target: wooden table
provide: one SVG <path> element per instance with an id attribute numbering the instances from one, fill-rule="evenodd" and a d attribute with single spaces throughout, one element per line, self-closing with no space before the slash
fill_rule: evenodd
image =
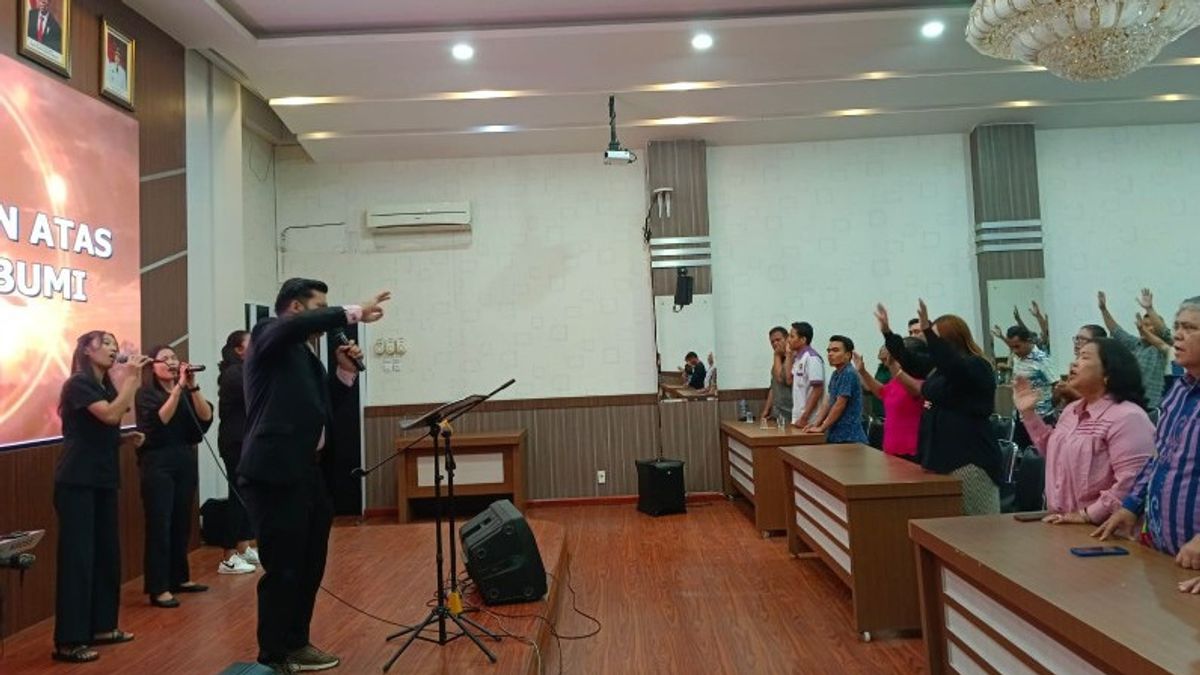
<path id="1" fill-rule="evenodd" d="M 870 640 L 872 631 L 913 631 L 921 628 L 917 576 L 906 525 L 910 519 L 962 515 L 961 483 L 957 478 L 926 472 L 919 466 L 859 443 L 780 449 L 788 470 L 779 485 L 791 496 L 787 522 L 789 550 L 801 557 L 811 557 L 814 553 L 851 589 L 855 627 L 864 640 Z"/>
<path id="2" fill-rule="evenodd" d="M 484 496 L 509 497 L 518 510 L 524 512 L 526 505 L 526 489 L 524 477 L 524 454 L 526 431 L 521 430 L 478 433 L 454 433 L 451 438 L 453 452 L 457 466 L 455 477 L 455 496 Z M 432 441 L 427 438 L 408 450 L 404 458 L 397 462 L 397 481 L 398 519 L 400 523 L 407 523 L 413 518 L 412 500 L 432 498 L 434 494 Z M 396 449 L 405 447 L 412 438 L 396 438 Z M 444 494 L 447 485 L 443 479 L 442 488 Z M 442 464 L 443 476 L 446 468 Z"/>
<path id="3" fill-rule="evenodd" d="M 1200 598 L 1178 592 L 1177 583 L 1198 574 L 1176 567 L 1172 558 L 1127 540 L 1115 543 L 1131 552 L 1128 556 L 1081 558 L 1070 555 L 1069 548 L 1096 545 L 1089 526 L 1056 526 L 1017 522 L 1009 515 L 913 521 L 909 527 L 919 566 L 924 634 L 931 674 L 963 672 L 1006 673 L 1200 673 Z"/>
<path id="4" fill-rule="evenodd" d="M 755 524 L 765 539 L 774 531 L 786 531 L 787 511 L 787 493 L 782 487 L 783 464 L 779 448 L 785 445 L 790 446 L 819 444 L 824 442 L 824 434 L 806 434 L 788 425 L 782 432 L 772 423 L 768 429 L 760 429 L 759 423 L 725 421 L 720 424 L 721 436 L 723 492 L 727 495 L 741 494 L 754 506 Z"/>
<path id="5" fill-rule="evenodd" d="M 662 395 L 669 399 L 679 399 L 690 400 L 707 399 L 715 394 L 691 388 L 688 384 L 680 385 L 662 384 L 660 387 Z"/>

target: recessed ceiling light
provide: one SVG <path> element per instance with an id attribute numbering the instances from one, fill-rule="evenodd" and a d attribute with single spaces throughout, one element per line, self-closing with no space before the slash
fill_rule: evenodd
<path id="1" fill-rule="evenodd" d="M 1035 107 L 1039 105 L 1038 102 L 1030 100 L 1015 100 L 1006 102 L 1002 105 L 1006 107 L 1015 108 L 1022 108 Z"/>
<path id="2" fill-rule="evenodd" d="M 1163 62 L 1166 65 L 1195 66 L 1200 65 L 1200 57 L 1182 57 Z"/>
<path id="3" fill-rule="evenodd" d="M 707 33 L 696 33 L 691 40 L 691 45 L 695 50 L 702 51 L 709 49 L 713 46 L 714 41 L 711 35 Z"/>
<path id="4" fill-rule="evenodd" d="M 464 43 L 460 43 L 453 46 L 451 51 L 454 58 L 460 61 L 467 61 L 473 58 L 475 51 L 471 45 Z"/>
<path id="5" fill-rule="evenodd" d="M 1183 94 L 1166 94 L 1162 95 L 1156 96 L 1153 99 L 1162 102 L 1175 102 L 1191 100 L 1193 97 Z"/>
<path id="6" fill-rule="evenodd" d="M 527 95 L 531 92 L 519 90 L 473 90 L 475 91 L 455 92 L 449 92 L 442 94 L 437 97 L 445 100 L 481 100 L 492 99 L 513 98 Z"/>
<path id="7" fill-rule="evenodd" d="M 517 127 L 513 125 L 501 125 L 498 124 L 494 125 L 485 125 L 477 128 L 478 131 L 484 133 L 502 133 L 515 131 Z"/>
<path id="8" fill-rule="evenodd" d="M 861 75 L 861 79 L 872 80 L 880 80 L 892 78 L 898 74 L 893 71 L 872 71 L 870 72 L 866 72 Z"/>
<path id="9" fill-rule="evenodd" d="M 708 124 L 720 122 L 730 119 L 723 116 L 679 116 L 677 117 L 660 118 L 648 119 L 636 124 L 639 125 L 662 126 L 674 126 L 687 125 Z"/>
<path id="10" fill-rule="evenodd" d="M 725 84 L 719 81 L 700 81 L 692 82 L 686 81 L 676 82 L 647 85 L 639 88 L 642 91 L 671 92 L 701 90 L 719 88 Z"/>
<path id="11" fill-rule="evenodd" d="M 834 111 L 832 114 L 839 116 L 866 116 L 875 114 L 879 112 L 879 109 L 867 108 L 858 108 L 854 109 L 849 109 Z"/>
<path id="12" fill-rule="evenodd" d="M 921 27 L 921 35 L 927 39 L 935 39 L 941 36 L 945 30 L 945 25 L 943 22 L 934 20 L 926 23 Z"/>
<path id="13" fill-rule="evenodd" d="M 312 132 L 300 134 L 299 137 L 302 140 L 323 140 L 335 138 L 338 134 L 335 132 L 328 132 L 325 131 L 321 132 Z"/>
<path id="14" fill-rule="evenodd" d="M 294 96 L 290 97 L 273 98 L 268 101 L 271 106 L 302 106 L 352 102 L 356 97 L 342 96 Z"/>

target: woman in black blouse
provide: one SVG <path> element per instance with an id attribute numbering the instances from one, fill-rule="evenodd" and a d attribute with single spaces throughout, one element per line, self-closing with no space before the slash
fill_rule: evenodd
<path id="1" fill-rule="evenodd" d="M 988 420 L 994 411 L 996 382 L 994 370 L 973 338 L 965 321 L 956 315 L 943 315 L 931 324 L 923 299 L 919 305 L 920 329 L 929 348 L 929 362 L 924 362 L 905 349 L 902 338 L 890 331 L 886 309 L 878 304 L 876 315 L 889 352 L 906 372 L 913 373 L 933 367 L 922 387 L 922 395 L 926 402 L 926 410 L 922 417 L 918 441 L 918 453 L 923 467 L 932 472 L 953 475 L 961 480 L 965 515 L 1000 513 L 999 487 L 1002 471 L 1001 454 Z"/>
<path id="2" fill-rule="evenodd" d="M 153 606 L 171 608 L 180 604 L 173 593 L 206 591 L 208 587 L 191 582 L 187 556 L 192 522 L 192 508 L 198 484 L 198 471 L 195 445 L 202 440 L 213 419 L 213 409 L 200 393 L 194 375 L 169 346 L 159 346 L 150 351 L 155 364 L 143 374 L 143 386 L 137 391 L 136 404 L 138 429 L 147 436 L 137 458 L 141 474 L 141 491 L 146 521 L 145 534 L 145 590 Z"/>
<path id="3" fill-rule="evenodd" d="M 222 359 L 219 365 L 218 392 L 220 419 L 218 438 L 218 448 L 225 467 L 229 493 L 227 510 L 228 528 L 224 559 L 218 564 L 218 574 L 253 573 L 260 562 L 245 508 L 237 491 L 237 467 L 241 457 L 242 442 L 246 423 L 246 405 L 243 382 L 243 361 L 249 342 L 249 331 L 238 330 L 230 333 L 222 350 Z"/>
<path id="4" fill-rule="evenodd" d="M 58 531 L 54 660 L 80 663 L 98 660 L 99 654 L 88 645 L 113 644 L 133 640 L 133 635 L 117 629 L 120 582 L 120 559 L 117 492 L 119 485 L 118 450 L 122 435 L 120 424 L 133 403 L 141 369 L 150 359 L 137 355 L 117 364 L 117 338 L 104 331 L 92 331 L 79 336 L 71 363 L 71 374 L 63 386 L 58 410 L 62 419 L 63 449 L 55 472 L 54 503 L 58 519 Z M 144 440 L 138 432 L 129 433 L 136 447 Z"/>

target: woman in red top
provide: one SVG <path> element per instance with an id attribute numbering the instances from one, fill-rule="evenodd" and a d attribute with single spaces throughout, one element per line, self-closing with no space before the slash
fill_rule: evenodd
<path id="1" fill-rule="evenodd" d="M 861 354 L 854 354 L 854 364 L 860 375 L 864 387 L 882 401 L 884 410 L 883 429 L 883 450 L 887 454 L 917 461 L 918 434 L 924 404 L 920 391 L 923 381 L 904 372 L 886 348 L 880 348 L 879 360 L 891 372 L 891 379 L 885 384 L 880 384 L 866 369 Z M 910 352 L 921 353 L 925 351 L 925 343 L 917 338 L 904 338 L 905 346 Z"/>

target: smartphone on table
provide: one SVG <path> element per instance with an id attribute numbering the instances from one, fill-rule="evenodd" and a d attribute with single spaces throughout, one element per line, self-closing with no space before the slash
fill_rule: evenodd
<path id="1" fill-rule="evenodd" d="M 1092 557 L 1113 556 L 1128 555 L 1128 550 L 1119 546 L 1089 546 L 1085 547 L 1074 547 L 1069 550 L 1074 555 L 1080 557 Z"/>

